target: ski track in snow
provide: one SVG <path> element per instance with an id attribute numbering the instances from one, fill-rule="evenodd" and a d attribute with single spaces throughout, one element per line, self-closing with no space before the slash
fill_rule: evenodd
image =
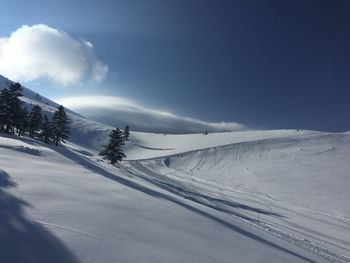
<path id="1" fill-rule="evenodd" d="M 213 198 L 204 194 L 183 188 L 183 185 L 179 186 L 175 180 L 171 180 L 172 184 L 164 181 L 169 181 L 168 175 L 154 173 L 154 170 L 150 170 L 142 163 L 145 162 L 141 160 L 139 161 L 130 161 L 127 172 L 163 188 L 182 197 L 222 212 L 228 213 L 239 218 L 243 221 L 249 224 L 264 230 L 273 236 L 279 239 L 294 245 L 319 257 L 329 262 L 350 263 L 350 258 L 344 255 L 342 255 L 324 247 L 317 243 L 304 238 L 300 238 L 300 236 L 309 236 L 306 234 L 312 232 L 312 230 L 306 228 L 301 225 L 293 224 L 287 221 L 282 217 L 271 212 L 272 208 L 266 204 L 266 200 L 264 198 L 260 204 L 265 206 L 268 210 L 268 211 L 260 209 L 250 209 L 246 206 L 235 205 L 224 199 Z M 277 224 L 275 222 L 270 222 L 264 218 L 260 217 L 260 214 L 278 217 L 287 224 Z M 208 154 L 204 151 L 201 155 L 200 159 L 193 170 L 196 169 L 200 169 L 204 164 Z M 346 242 L 341 249 L 346 250 L 350 252 L 350 242 Z M 321 220 L 318 218 L 313 218 L 309 216 L 310 219 L 318 221 Z M 234 210 L 244 210 L 243 214 Z M 295 227 L 289 228 L 285 225 L 292 225 Z M 330 236 L 325 237 L 329 239 L 336 239 Z M 314 235 L 309 237 L 315 239 Z M 341 223 L 345 223 L 342 219 Z M 330 222 L 324 222 L 328 224 Z M 254 195 L 256 198 L 256 193 Z M 286 208 L 278 207 L 284 209 Z M 303 216 L 307 215 L 301 214 Z"/>

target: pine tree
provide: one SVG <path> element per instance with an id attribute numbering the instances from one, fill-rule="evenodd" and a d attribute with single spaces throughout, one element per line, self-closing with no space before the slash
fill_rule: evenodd
<path id="1" fill-rule="evenodd" d="M 54 142 L 57 147 L 60 142 L 66 143 L 65 142 L 65 140 L 69 138 L 70 132 L 69 125 L 70 121 L 62 105 L 60 106 L 59 106 L 57 111 L 53 114 L 52 121 L 52 133 Z"/>
<path id="2" fill-rule="evenodd" d="M 49 143 L 50 141 L 53 137 L 52 129 L 52 125 L 50 121 L 46 115 L 44 115 L 44 120 L 42 126 L 42 131 L 40 135 L 40 136 L 45 143 Z"/>
<path id="3" fill-rule="evenodd" d="M 28 125 L 29 135 L 29 136 L 33 137 L 39 135 L 40 132 L 42 127 L 43 122 L 42 109 L 39 105 L 34 105 L 29 115 Z"/>
<path id="4" fill-rule="evenodd" d="M 21 117 L 19 119 L 17 125 L 17 132 L 19 136 L 21 136 L 25 135 L 25 134 L 28 129 L 28 112 L 26 108 L 23 108 L 22 111 Z"/>
<path id="5" fill-rule="evenodd" d="M 22 93 L 23 90 L 21 84 L 17 83 L 13 83 L 15 84 L 10 84 L 9 90 L 10 92 L 10 104 L 11 114 L 10 114 L 12 118 L 11 117 L 12 124 L 11 122 L 12 128 L 11 126 L 12 132 L 14 132 L 15 127 L 18 131 L 21 122 L 23 118 L 23 111 L 22 107 L 24 103 L 24 102 L 19 99 L 19 97 L 23 96 Z"/>
<path id="6" fill-rule="evenodd" d="M 109 133 L 110 139 L 108 145 L 105 145 L 104 148 L 99 154 L 105 160 L 107 160 L 113 165 L 117 162 L 123 161 L 121 160 L 126 157 L 126 156 L 123 151 L 123 147 L 125 144 L 125 140 L 124 133 L 118 128 L 117 128 L 113 130 Z"/>
<path id="7" fill-rule="evenodd" d="M 6 125 L 7 121 L 8 111 L 8 106 L 9 92 L 6 88 L 0 92 L 0 128 L 1 130 L 5 130 Z"/>
<path id="8" fill-rule="evenodd" d="M 22 94 L 22 90 L 21 84 L 17 83 L 13 84 L 13 83 L 9 85 L 9 89 L 5 88 L 5 89 L 1 91 L 0 98 L 0 102 L 1 106 L 0 111 L 0 120 L 1 128 L 7 132 L 14 132 L 15 128 L 19 129 L 19 124 L 23 118 L 23 111 L 22 107 L 23 103 L 19 98 Z"/>
<path id="9" fill-rule="evenodd" d="M 129 126 L 127 125 L 124 130 L 124 136 L 126 141 L 128 141 L 130 136 Z"/>

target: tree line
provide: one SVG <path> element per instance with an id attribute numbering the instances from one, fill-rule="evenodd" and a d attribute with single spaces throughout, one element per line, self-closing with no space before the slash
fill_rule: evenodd
<path id="1" fill-rule="evenodd" d="M 20 83 L 10 83 L 8 87 L 0 91 L 0 131 L 21 136 L 27 135 L 31 137 L 40 139 L 47 143 L 54 143 L 56 146 L 68 139 L 70 134 L 70 120 L 65 111 L 63 106 L 59 106 L 57 110 L 53 113 L 51 120 L 47 115 L 42 115 L 42 108 L 38 105 L 33 105 L 30 111 L 24 106 L 24 102 L 20 100 L 23 89 Z"/>
<path id="2" fill-rule="evenodd" d="M 65 111 L 63 106 L 59 106 L 53 114 L 51 120 L 47 115 L 43 115 L 42 108 L 38 105 L 33 105 L 29 111 L 24 105 L 26 104 L 20 99 L 23 89 L 20 83 L 10 83 L 7 88 L 0 91 L 0 131 L 21 136 L 27 135 L 31 137 L 39 139 L 46 143 L 53 143 L 57 146 L 69 138 L 70 132 L 70 120 Z M 129 140 L 130 135 L 129 126 L 126 126 L 123 132 L 119 127 L 111 131 L 109 135 L 110 139 L 107 145 L 103 145 L 104 149 L 99 154 L 104 160 L 108 160 L 113 165 L 126 157 L 123 148 L 125 142 Z M 40 95 L 36 94 L 36 98 L 38 99 Z"/>

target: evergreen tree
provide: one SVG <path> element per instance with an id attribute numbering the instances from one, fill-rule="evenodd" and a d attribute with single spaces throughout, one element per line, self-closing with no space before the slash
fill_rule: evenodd
<path id="1" fill-rule="evenodd" d="M 25 135 L 25 134 L 28 129 L 28 112 L 26 108 L 23 108 L 19 119 L 17 125 L 17 132 L 19 136 L 21 136 Z"/>
<path id="2" fill-rule="evenodd" d="M 42 109 L 39 105 L 34 105 L 29 115 L 28 125 L 29 135 L 29 136 L 33 137 L 39 135 L 40 132 L 42 127 L 43 122 Z"/>
<path id="3" fill-rule="evenodd" d="M 15 84 L 10 84 L 9 90 L 10 92 L 10 103 L 9 101 L 11 113 L 10 116 L 11 122 L 12 127 L 9 128 L 11 129 L 13 133 L 15 128 L 19 131 L 21 121 L 25 118 L 23 115 L 23 110 L 22 105 L 23 107 L 24 102 L 19 99 L 19 97 L 23 96 L 22 93 L 23 90 L 21 84 L 17 83 L 13 83 Z"/>
<path id="4" fill-rule="evenodd" d="M 6 88 L 0 92 L 0 128 L 1 130 L 5 130 L 7 121 L 8 111 L 8 106 L 9 92 Z"/>
<path id="5" fill-rule="evenodd" d="M 129 126 L 127 125 L 124 130 L 124 136 L 126 141 L 128 141 L 130 136 Z"/>
<path id="6" fill-rule="evenodd" d="M 65 140 L 69 138 L 70 132 L 69 125 L 70 121 L 62 105 L 60 106 L 59 106 L 57 111 L 53 114 L 52 121 L 52 133 L 54 142 L 57 147 L 60 142 L 66 143 L 65 142 Z"/>
<path id="7" fill-rule="evenodd" d="M 1 106 L 0 111 L 0 120 L 1 128 L 7 132 L 14 132 L 15 128 L 19 129 L 19 124 L 23 118 L 23 111 L 22 106 L 23 102 L 19 98 L 22 94 L 22 90 L 21 84 L 17 83 L 11 83 L 8 90 L 7 88 L 1 91 L 0 98 L 0 102 Z"/>
<path id="8" fill-rule="evenodd" d="M 126 156 L 123 151 L 123 147 L 125 144 L 125 140 L 124 133 L 118 128 L 117 128 L 113 130 L 109 133 L 110 139 L 108 145 L 105 145 L 104 148 L 99 154 L 105 160 L 107 160 L 113 165 L 117 162 L 123 161 L 121 160 L 126 157 Z"/>
<path id="9" fill-rule="evenodd" d="M 50 141 L 53 137 L 52 129 L 52 125 L 47 116 L 45 114 L 44 119 L 42 126 L 42 131 L 40 136 L 45 143 L 49 143 Z"/>

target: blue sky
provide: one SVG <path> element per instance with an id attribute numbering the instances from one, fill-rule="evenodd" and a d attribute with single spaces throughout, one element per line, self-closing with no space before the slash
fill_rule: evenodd
<path id="1" fill-rule="evenodd" d="M 7 38 L 24 24 L 30 26 L 42 24 L 68 34 L 82 45 L 84 55 L 91 65 L 84 74 L 95 72 L 97 63 L 98 76 L 103 76 L 103 80 L 96 82 L 89 80 L 77 83 L 73 81 L 65 85 L 50 78 L 36 78 L 24 81 L 27 86 L 51 98 L 92 95 L 116 96 L 130 99 L 147 107 L 165 110 L 183 116 L 187 116 L 211 122 L 218 121 L 237 122 L 256 129 L 296 128 L 335 131 L 350 130 L 350 19 L 349 15 L 350 1 L 331 1 L 257 1 L 158 0 L 98 1 L 24 1 L 1 1 L 0 18 L 0 38 Z M 91 56 L 89 42 L 93 47 Z"/>

